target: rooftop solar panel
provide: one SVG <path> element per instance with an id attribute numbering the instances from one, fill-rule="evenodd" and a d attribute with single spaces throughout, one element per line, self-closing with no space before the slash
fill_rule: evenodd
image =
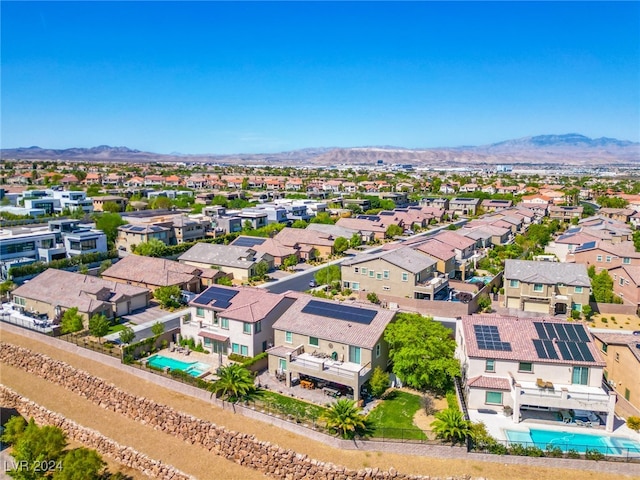
<path id="1" fill-rule="evenodd" d="M 477 344 L 479 349 L 486 350 L 507 351 L 511 351 L 511 343 L 501 341 L 501 340 L 497 326 L 491 325 L 474 325 L 474 330 L 476 337 Z"/>
<path id="2" fill-rule="evenodd" d="M 546 332 L 542 323 L 538 322 L 534 322 L 534 326 L 537 332 L 539 340 L 540 339 L 547 339 L 549 338 Z"/>
<path id="3" fill-rule="evenodd" d="M 135 232 L 141 232 L 145 230 L 145 228 L 144 227 L 136 226 L 132 226 L 134 227 L 130 227 L 129 230 Z"/>
<path id="4" fill-rule="evenodd" d="M 569 350 L 572 356 L 572 360 L 584 361 L 584 359 L 578 347 L 576 342 L 566 342 Z"/>
<path id="5" fill-rule="evenodd" d="M 596 246 L 596 242 L 594 241 L 589 241 L 591 242 L 587 242 L 581 245 L 575 249 L 575 252 L 579 252 L 593 248 Z"/>
<path id="6" fill-rule="evenodd" d="M 548 356 L 543 345 L 541 340 L 537 339 L 534 339 L 533 341 L 537 354 L 540 359 L 544 359 L 548 358 Z"/>
<path id="7" fill-rule="evenodd" d="M 542 342 L 544 346 L 547 353 L 548 358 L 553 359 L 557 359 L 559 358 L 554 346 L 553 342 L 550 340 L 542 340 Z"/>
<path id="8" fill-rule="evenodd" d="M 315 300 L 310 300 L 301 311 L 303 313 L 358 323 L 368 325 L 375 317 L 377 313 L 375 310 L 372 310 L 348 306 L 331 304 Z"/>
<path id="9" fill-rule="evenodd" d="M 586 343 L 577 343 L 577 345 L 585 361 L 591 362 L 595 360 L 591 353 Z"/>
<path id="10" fill-rule="evenodd" d="M 388 211 L 382 211 L 377 215 L 389 216 L 393 216 L 394 214 L 394 212 Z"/>
<path id="11" fill-rule="evenodd" d="M 238 294 L 238 291 L 224 289 L 219 287 L 211 286 L 201 294 L 193 300 L 193 303 L 207 305 L 214 301 L 215 301 L 213 306 L 217 308 L 228 308 L 230 305 L 230 300 Z"/>
<path id="12" fill-rule="evenodd" d="M 558 349 L 559 349 L 563 360 L 573 360 L 573 359 L 565 342 L 557 342 Z"/>
<path id="13" fill-rule="evenodd" d="M 265 238 L 253 237 L 239 237 L 231 244 L 235 246 L 246 247 L 252 247 L 258 245 L 262 245 L 266 240 Z"/>
<path id="14" fill-rule="evenodd" d="M 574 325 L 574 327 L 576 331 L 577 336 L 580 342 L 590 342 L 590 339 L 584 327 L 584 325 Z"/>

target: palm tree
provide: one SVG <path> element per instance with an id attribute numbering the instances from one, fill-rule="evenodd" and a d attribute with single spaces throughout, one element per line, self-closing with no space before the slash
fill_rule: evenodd
<path id="1" fill-rule="evenodd" d="M 361 414 L 357 406 L 355 401 L 344 398 L 339 400 L 335 403 L 322 415 L 321 419 L 325 421 L 327 427 L 331 432 L 338 433 L 344 438 L 353 438 L 357 433 L 364 434 L 369 430 L 369 423 L 366 416 Z"/>
<path id="2" fill-rule="evenodd" d="M 471 422 L 464 419 L 461 412 L 456 409 L 448 408 L 435 414 L 436 420 L 431 423 L 431 426 L 438 437 L 453 443 L 464 442 L 466 438 L 472 436 Z"/>
<path id="3" fill-rule="evenodd" d="M 223 399 L 234 403 L 241 399 L 246 398 L 255 391 L 254 379 L 250 371 L 239 364 L 232 364 L 218 369 L 218 380 L 213 383 L 210 387 L 212 394 L 221 395 Z"/>

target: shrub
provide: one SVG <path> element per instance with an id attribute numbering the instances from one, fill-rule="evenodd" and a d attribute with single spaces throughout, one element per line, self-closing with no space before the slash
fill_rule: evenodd
<path id="1" fill-rule="evenodd" d="M 595 461 L 603 460 L 606 456 L 601 452 L 595 449 L 594 450 L 588 449 L 587 449 L 585 453 L 585 458 L 589 460 L 597 460 Z"/>
<path id="2" fill-rule="evenodd" d="M 628 427 L 636 432 L 640 432 L 640 417 L 634 416 L 629 416 L 626 421 L 626 423 Z"/>
<path id="3" fill-rule="evenodd" d="M 375 292 L 371 292 L 367 294 L 367 300 L 371 302 L 372 303 L 376 304 L 380 303 L 380 301 L 376 293 Z"/>
<path id="4" fill-rule="evenodd" d="M 421 405 L 424 410 L 426 415 L 429 416 L 434 415 L 436 412 L 435 404 L 434 400 L 431 396 L 427 395 L 423 395 L 421 398 Z"/>
<path id="5" fill-rule="evenodd" d="M 459 409 L 458 404 L 456 393 L 452 391 L 448 392 L 447 391 L 446 398 L 448 408 L 453 409 Z"/>
<path id="6" fill-rule="evenodd" d="M 574 449 L 569 449 L 567 452 L 567 457 L 570 458 L 575 459 L 580 458 L 580 454 Z"/>
<path id="7" fill-rule="evenodd" d="M 557 446 L 549 445 L 547 445 L 545 453 L 545 456 L 550 457 L 556 458 L 560 458 L 563 456 L 563 452 L 561 448 Z"/>
<path id="8" fill-rule="evenodd" d="M 579 319 L 581 315 L 581 313 L 577 310 L 572 310 L 571 313 L 571 318 L 575 320 Z"/>

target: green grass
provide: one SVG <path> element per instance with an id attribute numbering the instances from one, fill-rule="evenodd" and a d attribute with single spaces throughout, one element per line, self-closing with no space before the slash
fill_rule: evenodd
<path id="1" fill-rule="evenodd" d="M 117 324 L 110 326 L 109 330 L 107 334 L 107 335 L 110 334 L 118 332 L 124 329 L 127 325 L 125 324 Z"/>
<path id="2" fill-rule="evenodd" d="M 394 391 L 378 406 L 370 413 L 368 417 L 372 424 L 373 428 L 372 437 L 399 438 L 417 440 L 426 440 L 427 438 L 423 431 L 413 424 L 413 418 L 415 414 L 421 407 L 420 400 L 420 396 L 400 391 Z"/>
<path id="3" fill-rule="evenodd" d="M 259 390 L 256 396 L 256 400 L 266 405 L 269 410 L 278 412 L 284 415 L 290 414 L 300 419 L 307 419 L 310 421 L 316 420 L 327 410 L 323 407 L 319 406 L 293 398 L 270 391 L 264 390 Z"/>

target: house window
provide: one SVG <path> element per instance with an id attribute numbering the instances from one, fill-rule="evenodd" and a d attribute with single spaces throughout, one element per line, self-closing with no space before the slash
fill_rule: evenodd
<path id="1" fill-rule="evenodd" d="M 402 274 L 402 281 L 406 282 L 407 280 L 408 282 L 408 273 L 404 272 Z"/>
<path id="2" fill-rule="evenodd" d="M 261 332 L 261 321 L 259 321 L 254 324 L 254 333 L 256 333 L 256 334 Z"/>
<path id="3" fill-rule="evenodd" d="M 292 343 L 292 332 L 286 331 L 285 334 L 285 342 L 288 343 Z"/>
<path id="4" fill-rule="evenodd" d="M 611 262 L 612 257 L 610 256 L 606 256 L 606 262 L 609 263 Z"/>
<path id="5" fill-rule="evenodd" d="M 384 270 L 383 273 L 383 278 L 385 279 L 389 279 L 389 276 L 390 274 L 388 270 Z"/>
<path id="6" fill-rule="evenodd" d="M 615 361 L 618 362 L 619 362 L 619 352 L 616 352 L 615 357 Z"/>
<path id="7" fill-rule="evenodd" d="M 351 285 L 351 289 L 355 291 L 358 291 L 359 289 L 359 282 L 352 282 Z"/>
<path id="8" fill-rule="evenodd" d="M 247 322 L 243 322 L 243 333 L 246 334 L 251 334 L 251 324 Z"/>
<path id="9" fill-rule="evenodd" d="M 583 287 L 581 286 L 575 286 L 574 288 L 574 292 L 577 294 L 579 294 L 583 293 Z"/>
<path id="10" fill-rule="evenodd" d="M 493 359 L 487 359 L 485 363 L 485 371 L 488 372 L 495 372 L 495 360 Z"/>
<path id="11" fill-rule="evenodd" d="M 369 277 L 372 278 L 374 277 L 375 273 L 373 270 L 369 270 Z"/>
<path id="12" fill-rule="evenodd" d="M 361 352 L 361 351 L 360 347 L 350 346 L 349 349 L 349 362 L 353 363 L 360 364 Z"/>
<path id="13" fill-rule="evenodd" d="M 533 364 L 530 362 L 520 362 L 518 371 L 521 372 L 533 373 Z"/>
<path id="14" fill-rule="evenodd" d="M 625 393 L 624 395 L 626 400 L 629 401 L 630 399 L 630 392 L 628 388 L 625 388 Z"/>
<path id="15" fill-rule="evenodd" d="M 534 292 L 542 292 L 543 290 L 543 285 L 541 284 L 534 284 L 533 289 Z"/>
<path id="16" fill-rule="evenodd" d="M 199 317 L 204 317 L 204 308 L 200 307 L 197 307 L 196 310 L 196 316 Z"/>
<path id="17" fill-rule="evenodd" d="M 368 274 L 367 273 L 367 270 L 369 270 L 365 267 L 364 266 L 361 270 L 361 274 L 364 275 Z"/>
<path id="18" fill-rule="evenodd" d="M 381 280 L 382 278 L 382 273 L 378 272 L 377 274 L 376 272 L 376 278 L 377 280 Z"/>
<path id="19" fill-rule="evenodd" d="M 487 391 L 485 395 L 485 403 L 488 404 L 498 405 L 502 405 L 503 401 L 503 393 L 499 392 Z"/>
<path id="20" fill-rule="evenodd" d="M 597 255 L 596 259 L 598 263 L 599 262 L 602 262 L 602 257 L 603 259 L 602 255 Z"/>
<path id="21" fill-rule="evenodd" d="M 385 291 L 389 291 L 390 289 L 390 287 L 388 286 L 383 286 L 383 290 Z"/>
<path id="22" fill-rule="evenodd" d="M 509 285 L 511 288 L 515 288 L 519 287 L 519 280 L 517 280 L 511 279 Z"/>
<path id="23" fill-rule="evenodd" d="M 375 352 L 376 358 L 379 358 L 381 354 L 381 345 L 378 343 L 375 348 Z"/>
<path id="24" fill-rule="evenodd" d="M 354 271 L 355 273 L 359 273 L 359 267 L 354 267 Z"/>
<path id="25" fill-rule="evenodd" d="M 228 330 L 229 328 L 229 320 L 226 318 L 221 318 L 221 328 L 224 329 Z"/>
<path id="26" fill-rule="evenodd" d="M 219 324 L 219 319 L 215 313 L 214 311 L 213 324 L 214 326 L 218 326 Z"/>
<path id="27" fill-rule="evenodd" d="M 278 369 L 282 372 L 286 371 L 287 363 L 286 359 L 279 359 L 279 364 Z"/>
<path id="28" fill-rule="evenodd" d="M 628 257 L 623 257 L 622 263 L 627 265 L 631 263 L 631 259 Z"/>
<path id="29" fill-rule="evenodd" d="M 619 285 L 621 286 L 625 285 L 624 284 L 625 279 L 622 277 L 620 277 L 619 281 Z"/>
<path id="30" fill-rule="evenodd" d="M 241 347 L 240 354 L 244 356 L 248 356 L 249 354 L 248 350 L 248 346 L 244 345 L 241 345 Z"/>
<path id="31" fill-rule="evenodd" d="M 579 312 L 583 311 L 582 310 L 582 304 L 578 304 L 574 303 L 573 305 L 572 303 L 572 310 Z"/>
<path id="32" fill-rule="evenodd" d="M 319 345 L 319 339 L 316 337 L 309 337 L 309 345 L 318 347 Z"/>
<path id="33" fill-rule="evenodd" d="M 608 344 L 604 343 L 603 343 L 601 347 L 601 351 L 604 353 L 607 353 L 608 348 Z"/>
<path id="34" fill-rule="evenodd" d="M 240 352 L 239 344 L 235 343 L 232 343 L 232 352 L 237 354 L 241 353 Z"/>
<path id="35" fill-rule="evenodd" d="M 572 378 L 572 384 L 583 385 L 588 385 L 588 367 L 573 367 Z"/>

